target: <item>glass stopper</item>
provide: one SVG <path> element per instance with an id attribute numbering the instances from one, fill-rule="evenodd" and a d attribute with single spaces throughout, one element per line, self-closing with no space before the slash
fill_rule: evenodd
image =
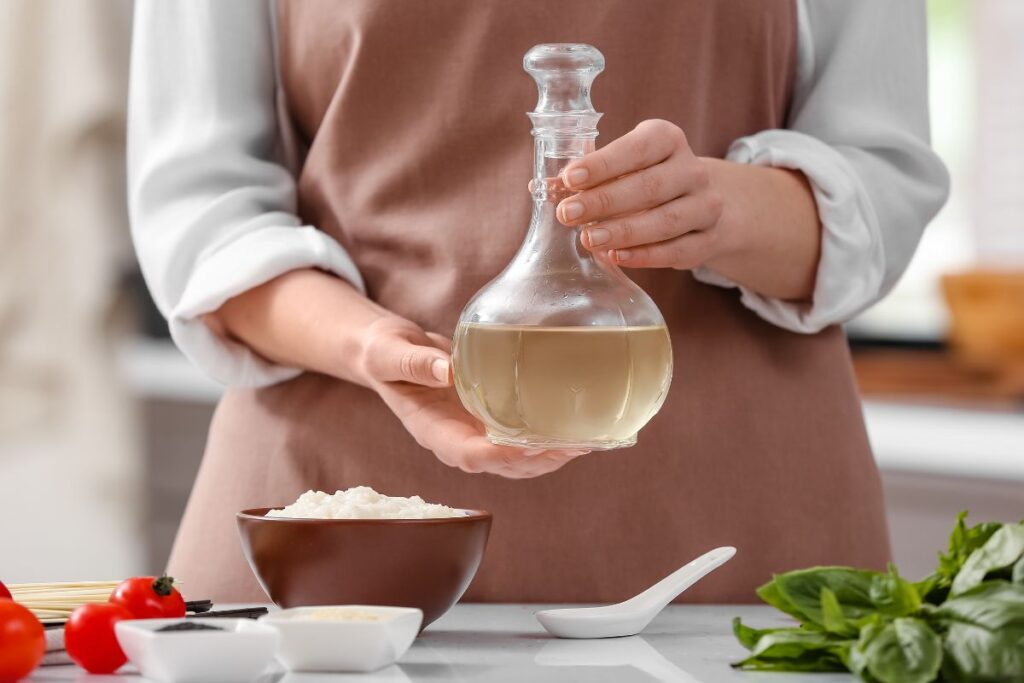
<path id="1" fill-rule="evenodd" d="M 548 137 L 597 137 L 597 123 L 601 115 L 595 111 L 591 99 L 591 87 L 595 77 L 605 69 L 604 55 L 596 48 L 586 44 L 541 44 L 530 49 L 524 57 L 523 67 L 535 80 L 538 90 L 538 101 L 534 112 L 529 114 L 534 126 L 534 135 Z"/>

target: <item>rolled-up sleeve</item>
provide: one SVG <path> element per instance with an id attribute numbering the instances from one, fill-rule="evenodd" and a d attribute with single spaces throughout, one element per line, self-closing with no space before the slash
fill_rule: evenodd
<path id="1" fill-rule="evenodd" d="M 282 134 L 276 106 L 277 86 L 271 4 L 257 0 L 223 0 L 179 3 L 160 0 L 140 0 L 136 3 L 129 104 L 129 205 L 133 238 L 144 277 L 157 305 L 168 320 L 173 341 L 197 365 L 215 379 L 231 385 L 260 386 L 291 378 L 301 371 L 269 362 L 239 343 L 216 333 L 200 319 L 231 298 L 293 269 L 313 267 L 337 274 L 362 290 L 362 279 L 353 261 L 335 239 L 302 222 L 296 215 L 295 179 L 283 161 Z"/>
<path id="2" fill-rule="evenodd" d="M 808 179 L 816 200 L 822 231 L 821 251 L 813 297 L 805 303 L 772 299 L 740 286 L 742 302 L 767 321 L 796 332 L 811 333 L 853 317 L 888 293 L 908 266 L 926 225 L 945 202 L 950 187 L 945 167 L 929 145 L 926 30 L 926 9 L 923 0 L 892 2 L 888 0 L 797 0 L 800 38 L 795 87 L 786 130 L 768 130 L 734 141 L 726 158 L 736 162 L 800 170 Z M 705 268 L 694 272 L 699 280 L 722 286 L 737 286 L 721 275 Z"/>

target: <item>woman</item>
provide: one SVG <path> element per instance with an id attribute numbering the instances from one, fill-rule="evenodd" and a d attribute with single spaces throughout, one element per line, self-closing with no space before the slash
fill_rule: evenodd
<path id="1" fill-rule="evenodd" d="M 738 545 L 739 558 L 689 594 L 705 601 L 746 601 L 770 573 L 820 562 L 880 566 L 890 557 L 879 483 L 866 438 L 840 323 L 883 296 L 903 272 L 925 225 L 946 197 L 946 173 L 928 146 L 923 3 L 770 0 L 627 2 L 436 2 L 424 5 L 388 0 L 171 3 L 138 3 L 132 77 L 130 163 L 133 230 L 144 273 L 180 347 L 197 365 L 231 386 L 216 412 L 202 466 L 169 565 L 194 593 L 234 602 L 262 597 L 239 551 L 232 514 L 241 508 L 288 503 L 304 490 L 360 486 L 496 513 L 488 554 L 466 598 L 491 601 L 614 601 L 629 595 L 713 545 Z M 634 449 L 602 453 L 524 451 L 491 445 L 451 390 L 448 340 L 465 301 L 510 260 L 528 223 L 532 147 L 523 111 L 534 103 L 533 82 L 520 70 L 521 55 L 539 42 L 585 42 L 599 47 L 608 61 L 593 96 L 607 145 L 569 167 L 563 179 L 578 194 L 560 203 L 557 215 L 593 250 L 607 250 L 656 301 L 670 326 L 677 369 L 669 397 Z"/>

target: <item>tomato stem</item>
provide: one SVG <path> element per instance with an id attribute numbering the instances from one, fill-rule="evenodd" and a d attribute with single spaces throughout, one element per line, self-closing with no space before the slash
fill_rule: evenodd
<path id="1" fill-rule="evenodd" d="M 164 575 L 154 580 L 152 587 L 155 593 L 160 596 L 165 597 L 171 595 L 173 590 L 174 578 Z"/>

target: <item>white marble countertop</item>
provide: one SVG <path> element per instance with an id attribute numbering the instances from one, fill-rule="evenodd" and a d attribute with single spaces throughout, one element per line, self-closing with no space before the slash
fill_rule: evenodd
<path id="1" fill-rule="evenodd" d="M 791 674 L 742 672 L 731 669 L 729 663 L 742 657 L 745 651 L 731 634 L 731 618 L 738 615 L 758 627 L 786 624 L 777 611 L 765 606 L 670 606 L 638 637 L 595 640 L 561 640 L 549 636 L 532 617 L 539 605 L 495 605 L 461 604 L 427 629 L 397 664 L 371 674 L 296 674 L 270 670 L 260 683 L 338 683 L 352 681 L 399 683 L 425 681 L 478 681 L 518 683 L 616 682 L 727 683 L 731 681 L 751 683 L 844 683 L 855 680 L 847 674 Z M 88 676 L 72 665 L 40 668 L 27 681 L 34 683 L 137 683 L 144 680 L 127 668 L 115 677 Z"/>

